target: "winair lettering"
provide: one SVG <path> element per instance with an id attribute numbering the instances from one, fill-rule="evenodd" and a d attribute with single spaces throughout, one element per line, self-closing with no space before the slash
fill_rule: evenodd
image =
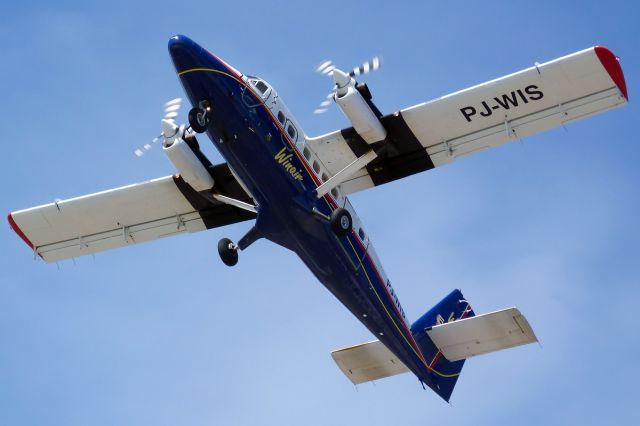
<path id="1" fill-rule="evenodd" d="M 287 154 L 284 146 L 273 158 L 296 180 L 301 181 L 303 180 L 303 176 L 300 171 L 300 170 L 295 167 L 290 161 L 293 155 L 294 154 Z"/>
<path id="2" fill-rule="evenodd" d="M 477 114 L 483 117 L 488 117 L 492 115 L 494 110 L 509 110 L 530 102 L 542 99 L 544 95 L 537 85 L 529 85 L 522 89 L 518 89 L 510 92 L 510 93 L 497 96 L 489 100 L 483 100 L 478 108 L 474 106 L 467 106 L 459 109 L 467 122 L 471 122 Z"/>

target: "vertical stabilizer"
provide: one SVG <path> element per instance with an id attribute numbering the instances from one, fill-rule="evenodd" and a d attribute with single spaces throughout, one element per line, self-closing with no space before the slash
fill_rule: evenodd
<path id="1" fill-rule="evenodd" d="M 436 346 L 427 333 L 433 326 L 475 316 L 473 310 L 460 291 L 456 289 L 452 292 L 416 321 L 412 324 L 411 331 L 424 356 L 425 361 L 428 366 L 426 376 L 419 378 L 447 402 L 452 393 L 465 361 L 463 360 L 452 362 L 448 361 Z"/>

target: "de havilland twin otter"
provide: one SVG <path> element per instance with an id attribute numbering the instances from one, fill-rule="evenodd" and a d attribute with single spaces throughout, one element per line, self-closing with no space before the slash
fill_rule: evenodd
<path id="1" fill-rule="evenodd" d="M 626 104 L 627 92 L 619 60 L 605 46 L 592 47 L 437 99 L 388 114 L 382 114 L 374 104 L 367 85 L 355 82 L 355 77 L 378 67 L 378 58 L 346 73 L 325 62 L 319 70 L 332 77 L 335 84 L 331 95 L 353 126 L 318 137 L 308 137 L 275 91 L 266 81 L 240 72 L 184 35 L 169 39 L 169 51 L 177 73 L 191 105 L 187 126 L 175 122 L 180 100 L 167 103 L 167 114 L 161 122 L 163 149 L 179 173 L 145 182 L 9 213 L 9 225 L 37 255 L 48 263 L 187 232 L 194 232 L 252 219 L 253 225 L 237 243 L 225 238 L 219 241 L 218 250 L 224 264 L 236 265 L 239 253 L 262 237 L 295 252 L 324 286 L 368 328 L 378 340 L 334 351 L 331 355 L 345 375 L 356 384 L 409 371 L 448 402 L 467 357 L 537 341 L 529 323 L 515 307 L 477 316 L 460 291 L 456 289 L 415 322 L 410 322 L 347 195 L 449 163 L 458 158 Z M 205 133 L 227 162 L 213 165 L 200 150 L 195 134 Z"/>

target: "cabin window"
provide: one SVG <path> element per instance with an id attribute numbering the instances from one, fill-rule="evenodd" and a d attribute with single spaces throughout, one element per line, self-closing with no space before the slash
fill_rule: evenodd
<path id="1" fill-rule="evenodd" d="M 320 167 L 319 163 L 315 160 L 313 162 L 313 168 L 316 173 L 319 173 L 320 171 Z"/>
<path id="2" fill-rule="evenodd" d="M 258 91 L 262 94 L 263 94 L 267 91 L 268 87 L 263 81 L 259 80 L 258 79 L 255 83 L 255 86 Z"/>
<path id="3" fill-rule="evenodd" d="M 283 111 L 278 111 L 277 117 L 279 122 L 282 124 L 286 123 L 285 122 L 285 115 L 281 112 Z"/>
<path id="4" fill-rule="evenodd" d="M 364 241 L 366 236 L 362 228 L 359 228 L 358 231 L 358 235 L 359 235 L 361 240 Z"/>
<path id="5" fill-rule="evenodd" d="M 334 198 L 338 198 L 339 194 L 337 188 L 333 188 L 331 191 L 331 195 L 332 194 Z"/>
<path id="6" fill-rule="evenodd" d="M 322 177 L 321 178 L 323 182 L 326 182 L 328 179 L 328 175 L 326 173 L 322 173 Z"/>
<path id="7" fill-rule="evenodd" d="M 305 146 L 303 149 L 303 153 L 304 157 L 308 160 L 310 160 L 310 150 Z"/>
<path id="8" fill-rule="evenodd" d="M 287 124 L 286 131 L 287 133 L 294 142 L 296 141 L 297 132 L 294 126 L 289 121 Z"/>

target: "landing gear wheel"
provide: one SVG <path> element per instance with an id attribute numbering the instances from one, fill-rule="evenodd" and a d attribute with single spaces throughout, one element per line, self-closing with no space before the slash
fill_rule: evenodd
<path id="1" fill-rule="evenodd" d="M 237 248 L 230 239 L 226 238 L 222 238 L 218 243 L 218 251 L 221 259 L 225 265 L 229 266 L 233 266 L 237 264 L 238 260 L 238 252 Z"/>
<path id="2" fill-rule="evenodd" d="M 208 101 L 201 101 L 198 107 L 195 107 L 190 110 L 188 116 L 188 120 L 191 127 L 196 133 L 203 133 L 206 131 L 211 120 L 210 113 L 210 107 Z"/>
<path id="3" fill-rule="evenodd" d="M 342 208 L 338 208 L 332 212 L 330 219 L 332 229 L 335 234 L 339 236 L 344 236 L 350 233 L 352 229 L 352 218 L 350 214 L 346 209 Z"/>

